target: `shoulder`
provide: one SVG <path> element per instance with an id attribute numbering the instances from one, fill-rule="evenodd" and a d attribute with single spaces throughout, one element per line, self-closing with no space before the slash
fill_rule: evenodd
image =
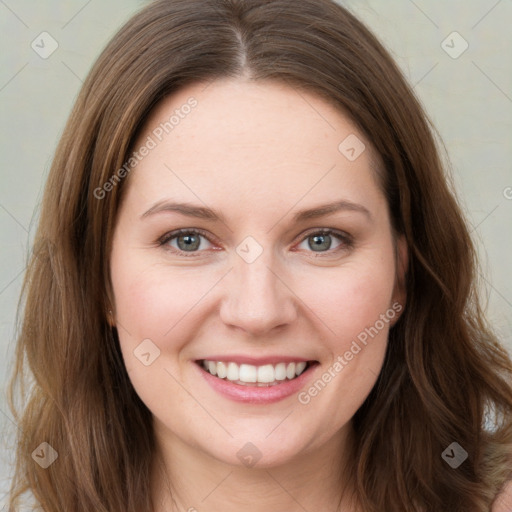
<path id="1" fill-rule="evenodd" d="M 512 512 L 512 480 L 505 483 L 497 497 L 492 508 L 491 512 Z"/>

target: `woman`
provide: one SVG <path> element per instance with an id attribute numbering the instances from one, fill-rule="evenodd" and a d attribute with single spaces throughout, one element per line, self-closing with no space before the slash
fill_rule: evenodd
<path id="1" fill-rule="evenodd" d="M 483 318 L 476 290 L 476 256 L 464 218 L 446 181 L 425 114 L 387 52 L 367 29 L 343 8 L 328 0 L 158 0 L 133 17 L 104 50 L 85 82 L 57 150 L 45 192 L 39 228 L 24 288 L 25 303 L 12 388 L 13 401 L 25 357 L 35 380 L 18 419 L 20 432 L 10 509 L 27 490 L 46 511 L 318 510 L 333 511 L 504 511 L 512 507 L 506 484 L 512 477 L 512 362 Z"/>

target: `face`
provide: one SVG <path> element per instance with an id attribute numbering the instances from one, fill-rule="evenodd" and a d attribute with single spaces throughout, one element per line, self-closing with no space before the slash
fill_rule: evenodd
<path id="1" fill-rule="evenodd" d="M 403 239 L 394 240 L 386 201 L 377 181 L 375 167 L 379 163 L 370 143 L 347 117 L 321 99 L 277 83 L 253 83 L 241 80 L 217 80 L 206 88 L 204 83 L 187 87 L 157 105 L 135 147 L 140 158 L 130 174 L 115 229 L 110 263 L 114 297 L 114 315 L 126 368 L 137 393 L 153 414 L 156 429 L 162 436 L 192 448 L 207 457 L 240 466 L 249 456 L 259 458 L 258 465 L 269 467 L 320 449 L 339 437 L 373 387 L 383 363 L 389 329 L 397 320 L 405 299 L 399 277 L 407 262 Z"/>

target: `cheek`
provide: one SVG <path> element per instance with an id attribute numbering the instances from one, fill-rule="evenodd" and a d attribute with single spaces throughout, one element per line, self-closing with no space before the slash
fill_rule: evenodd
<path id="1" fill-rule="evenodd" d="M 377 262 L 370 259 L 353 264 L 348 264 L 328 271 L 322 269 L 323 273 L 315 273 L 304 278 L 300 286 L 302 291 L 299 295 L 304 298 L 304 302 L 310 307 L 326 327 L 325 334 L 331 341 L 332 348 L 338 346 L 340 350 L 351 340 L 356 338 L 364 329 L 374 324 L 381 316 L 386 314 L 391 308 L 395 274 L 393 258 L 389 258 L 384 261 Z"/>
<path id="2" fill-rule="evenodd" d="M 158 339 L 163 337 L 165 333 L 172 328 L 178 317 L 185 315 L 190 302 L 198 293 L 194 291 L 195 287 L 190 285 L 190 280 L 184 280 L 176 277 L 171 280 L 166 279 L 165 275 L 145 270 L 134 275 L 128 272 L 119 274 L 117 283 L 114 283 L 114 291 L 116 298 L 116 314 L 120 322 L 124 322 L 127 330 L 138 336 L 151 337 Z"/>
<path id="3" fill-rule="evenodd" d="M 180 347 L 169 347 L 169 343 L 186 344 L 186 334 L 182 332 L 185 324 L 204 306 L 202 302 L 222 275 L 214 271 L 206 272 L 202 268 L 184 267 L 166 267 L 160 264 L 148 264 L 139 257 L 113 257 L 112 277 L 116 307 L 116 317 L 121 327 L 131 340 L 131 344 L 150 338 L 167 350 Z M 293 283 L 292 288 L 304 303 L 303 316 L 309 316 L 308 311 L 315 314 L 309 319 L 316 324 L 321 321 L 323 334 L 331 340 L 331 345 L 339 345 L 340 351 L 345 344 L 359 335 L 367 327 L 372 325 L 390 308 L 394 281 L 394 262 L 391 250 L 385 255 L 362 257 L 353 262 L 330 268 L 311 268 L 309 272 L 294 272 L 287 277 L 288 282 Z M 292 293 L 289 300 L 295 300 Z"/>
<path id="4" fill-rule="evenodd" d="M 310 386 L 299 393 L 298 400 L 308 417 L 322 417 L 327 410 L 331 412 L 319 427 L 312 424 L 311 429 L 319 428 L 315 434 L 319 441 L 326 440 L 351 419 L 367 397 L 374 385 L 381 370 L 385 355 L 390 324 L 396 313 L 391 304 L 394 279 L 394 274 L 386 271 L 376 272 L 375 267 L 367 271 L 346 268 L 342 273 L 339 268 L 336 279 L 326 280 L 322 293 L 318 292 L 309 298 L 315 302 L 314 310 L 326 328 L 322 340 L 329 354 Z"/>
<path id="5" fill-rule="evenodd" d="M 302 403 L 315 402 L 312 407 L 319 407 L 318 413 L 325 408 L 338 411 L 333 416 L 332 428 L 347 421 L 362 403 L 372 388 L 382 367 L 387 345 L 387 339 L 391 323 L 397 314 L 393 306 L 393 293 L 395 277 L 393 253 L 389 251 L 385 258 L 382 254 L 375 258 L 368 257 L 323 273 L 308 277 L 302 284 L 302 297 L 321 322 L 317 322 L 322 331 L 322 342 L 330 355 L 318 377 L 321 381 L 311 389 L 311 393 L 307 390 Z M 339 409 L 340 401 L 345 406 Z"/>
<path id="6" fill-rule="evenodd" d="M 113 258 L 112 277 L 119 337 L 127 368 L 131 366 L 139 367 L 138 363 L 134 365 L 132 354 L 134 349 L 145 339 L 150 339 L 161 351 L 162 355 L 179 355 L 197 329 L 197 314 L 201 309 L 202 302 L 219 278 L 216 274 L 191 267 L 170 268 L 160 264 L 150 264 L 137 257 L 127 257 L 120 259 Z M 164 357 L 155 362 L 161 364 Z M 169 359 L 167 363 L 174 364 Z"/>
<path id="7" fill-rule="evenodd" d="M 203 274 L 190 272 L 190 269 L 174 269 L 172 273 L 159 265 L 148 265 L 134 258 L 127 257 L 120 260 L 113 260 L 112 279 L 115 301 L 117 328 L 121 350 L 128 375 L 136 391 L 148 408 L 154 413 L 162 411 L 164 390 L 173 395 L 173 407 L 187 411 L 187 398 L 181 393 L 175 379 L 182 381 L 181 368 L 177 360 L 190 339 L 191 333 L 195 332 L 194 310 L 201 298 L 212 287 L 212 280 Z M 150 353 L 149 364 L 145 365 L 142 354 Z"/>

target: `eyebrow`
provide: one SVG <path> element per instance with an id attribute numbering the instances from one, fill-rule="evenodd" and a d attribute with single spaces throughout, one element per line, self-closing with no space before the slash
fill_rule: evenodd
<path id="1" fill-rule="evenodd" d="M 197 206 L 192 204 L 162 200 L 154 204 L 151 208 L 141 215 L 141 219 L 162 212 L 176 212 L 186 216 L 208 220 L 225 222 L 224 216 L 214 210 L 207 207 Z M 296 213 L 293 218 L 293 222 L 300 222 L 321 217 L 341 211 L 351 211 L 364 214 L 370 220 L 372 220 L 372 216 L 369 210 L 361 204 L 346 200 L 341 200 L 330 203 L 316 206 L 312 208 L 302 210 Z"/>

